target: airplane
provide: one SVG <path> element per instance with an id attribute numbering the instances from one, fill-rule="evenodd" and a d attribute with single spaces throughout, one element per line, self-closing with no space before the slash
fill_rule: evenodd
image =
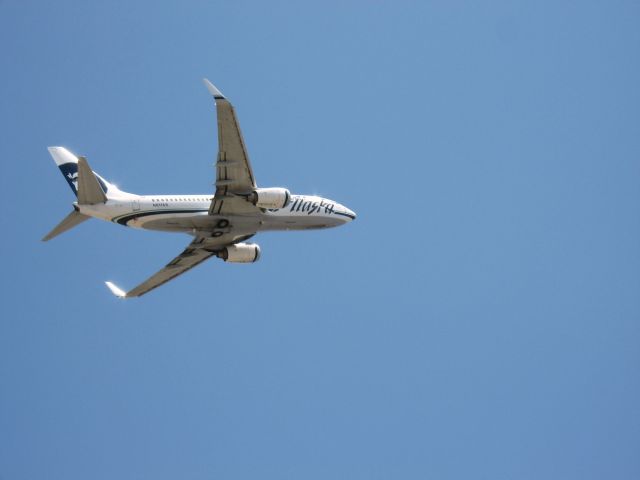
<path id="1" fill-rule="evenodd" d="M 122 191 L 92 170 L 85 157 L 76 155 L 62 146 L 48 147 L 49 152 L 78 199 L 73 204 L 73 211 L 41 240 L 47 241 L 93 217 L 128 227 L 169 232 L 181 232 L 194 237 L 182 253 L 169 262 L 165 267 L 131 290 L 125 291 L 111 282 L 104 282 L 112 293 L 119 298 L 139 297 L 177 277 L 210 258 L 215 257 L 231 263 L 253 263 L 260 258 L 260 246 L 245 241 L 262 231 L 319 229 L 339 226 L 350 222 L 357 217 L 352 210 L 332 200 L 313 195 L 293 195 L 288 189 L 279 187 L 258 188 L 234 108 L 224 95 L 207 78 L 203 80 L 216 105 L 218 129 L 218 152 L 216 164 L 215 194 L 189 195 L 138 195 Z"/>

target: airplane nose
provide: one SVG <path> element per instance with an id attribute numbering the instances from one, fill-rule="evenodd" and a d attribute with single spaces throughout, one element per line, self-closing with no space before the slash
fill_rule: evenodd
<path id="1" fill-rule="evenodd" d="M 346 207 L 343 207 L 344 211 L 344 215 L 350 219 L 350 221 L 351 221 L 355 220 L 357 216 L 355 212 Z"/>

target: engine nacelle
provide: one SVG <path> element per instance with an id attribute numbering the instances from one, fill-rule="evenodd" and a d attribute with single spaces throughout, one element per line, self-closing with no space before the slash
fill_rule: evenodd
<path id="1" fill-rule="evenodd" d="M 280 209 L 286 207 L 290 202 L 291 195 L 288 189 L 275 187 L 277 188 L 261 188 L 257 189 L 249 195 L 248 200 L 255 205 L 264 209 Z"/>
<path id="2" fill-rule="evenodd" d="M 260 256 L 260 247 L 256 244 L 251 244 L 240 243 L 233 245 L 229 245 L 217 253 L 217 256 L 226 262 L 239 263 L 252 263 L 257 261 Z"/>

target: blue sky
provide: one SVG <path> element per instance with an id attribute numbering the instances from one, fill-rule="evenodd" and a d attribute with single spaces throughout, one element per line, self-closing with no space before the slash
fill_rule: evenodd
<path id="1" fill-rule="evenodd" d="M 0 45 L 3 61 L 0 153 L 6 169 L 0 184 L 5 206 L 0 333 L 0 479 L 270 478 L 633 479 L 640 477 L 640 296 L 640 28 L 637 2 L 319 2 L 27 2 L 7 0 L 0 3 Z M 329 231 L 261 234 L 262 260 L 249 266 L 212 261 L 139 300 L 117 301 L 103 285 L 105 279 L 132 288 L 180 252 L 189 240 L 185 236 L 136 231 L 93 220 L 45 245 L 38 240 L 70 210 L 72 195 L 45 148 L 60 144 L 88 157 L 95 170 L 125 190 L 141 193 L 211 193 L 216 149 L 215 110 L 200 78 L 209 77 L 236 105 L 258 183 L 333 198 L 359 213 L 354 223 Z"/>

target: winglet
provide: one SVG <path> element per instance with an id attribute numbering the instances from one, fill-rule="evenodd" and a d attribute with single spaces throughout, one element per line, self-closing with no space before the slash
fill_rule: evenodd
<path id="1" fill-rule="evenodd" d="M 213 96 L 216 99 L 225 99 L 224 95 L 207 79 L 205 78 L 204 77 L 203 82 L 209 91 Z"/>
<path id="2" fill-rule="evenodd" d="M 125 298 L 126 296 L 126 292 L 125 292 L 113 283 L 109 281 L 104 282 L 106 285 L 115 296 L 119 298 Z"/>

